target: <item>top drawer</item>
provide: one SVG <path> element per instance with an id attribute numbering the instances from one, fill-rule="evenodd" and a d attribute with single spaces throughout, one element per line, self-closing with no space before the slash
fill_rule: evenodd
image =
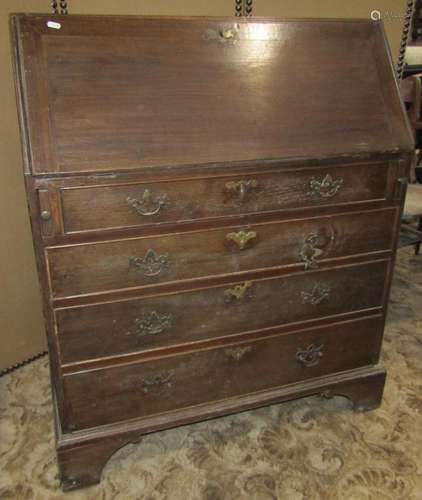
<path id="1" fill-rule="evenodd" d="M 249 175 L 211 177 L 211 178 L 177 180 L 148 183 L 136 182 L 122 184 L 63 187 L 60 191 L 62 204 L 63 224 L 65 233 L 147 226 L 164 223 L 174 223 L 300 208 L 388 199 L 387 186 L 388 163 L 381 164 L 366 164 L 320 168 L 307 168 Z"/>

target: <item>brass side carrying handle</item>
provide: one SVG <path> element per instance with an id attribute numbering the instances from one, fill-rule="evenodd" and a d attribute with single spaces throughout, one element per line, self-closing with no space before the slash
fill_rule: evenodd
<path id="1" fill-rule="evenodd" d="M 296 360 L 302 364 L 306 367 L 310 367 L 315 366 L 319 363 L 324 353 L 323 354 L 324 345 L 322 344 L 318 346 L 315 344 L 311 344 L 304 349 L 299 349 L 296 354 Z"/>
<path id="2" fill-rule="evenodd" d="M 129 266 L 134 268 L 143 274 L 147 277 L 152 277 L 157 276 L 164 271 L 169 268 L 169 263 L 168 254 L 159 255 L 152 249 L 148 249 L 144 258 L 134 257 L 130 257 L 129 262 Z"/>
<path id="3" fill-rule="evenodd" d="M 241 250 L 245 249 L 249 242 L 257 238 L 257 233 L 254 231 L 246 231 L 240 230 L 240 231 L 228 233 L 226 236 L 226 240 L 229 241 L 234 242 L 238 247 Z"/>
<path id="4" fill-rule="evenodd" d="M 225 184 L 225 188 L 227 192 L 232 193 L 238 195 L 240 201 L 243 202 L 248 194 L 253 190 L 258 188 L 258 181 L 255 179 L 250 179 L 248 180 L 230 181 Z"/>
<path id="5" fill-rule="evenodd" d="M 171 328 L 173 324 L 173 316 L 169 313 L 167 314 L 158 312 L 154 310 L 143 315 L 139 318 L 136 318 L 134 322 L 135 326 L 134 331 L 128 331 L 125 335 L 135 335 L 139 337 L 148 336 L 154 336 L 163 332 L 167 329 Z"/>
<path id="6" fill-rule="evenodd" d="M 154 198 L 149 190 L 145 189 L 140 199 L 128 197 L 126 199 L 127 204 L 139 215 L 144 216 L 152 216 L 158 214 L 164 206 L 165 207 L 168 203 L 166 195 L 158 196 Z"/>

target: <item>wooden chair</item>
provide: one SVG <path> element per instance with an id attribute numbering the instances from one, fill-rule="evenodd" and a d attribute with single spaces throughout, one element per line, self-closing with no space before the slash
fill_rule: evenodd
<path id="1" fill-rule="evenodd" d="M 414 134 L 415 140 L 415 167 L 411 170 L 410 183 L 408 186 L 403 214 L 399 246 L 415 245 L 415 255 L 419 254 L 422 238 L 422 183 L 422 168 L 419 166 L 422 160 L 422 118 L 421 114 L 422 94 L 422 73 L 410 76 L 401 82 L 401 92 L 403 100 L 406 106 L 410 124 Z M 414 227 L 414 222 L 417 222 L 417 228 Z"/>
<path id="2" fill-rule="evenodd" d="M 399 246 L 401 247 L 411 245 L 415 245 L 415 255 L 419 254 L 422 238 L 422 184 L 411 183 L 407 186 L 407 190 L 404 210 L 403 212 Z M 417 229 L 411 224 L 417 221 Z"/>
<path id="3" fill-rule="evenodd" d="M 415 141 L 416 158 L 415 165 L 415 172 L 412 172 L 411 182 L 417 180 L 422 183 L 422 167 L 420 167 L 422 159 L 422 86 L 422 73 L 418 73 L 410 76 L 401 81 L 400 86 L 400 90 L 403 101 L 406 107 L 409 120 L 414 135 Z M 416 177 L 412 176 L 416 173 Z"/>

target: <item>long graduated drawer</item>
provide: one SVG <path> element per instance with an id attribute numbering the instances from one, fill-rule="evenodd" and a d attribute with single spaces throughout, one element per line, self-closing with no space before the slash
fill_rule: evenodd
<path id="1" fill-rule="evenodd" d="M 391 200 L 394 194 L 395 185 L 387 182 L 395 162 L 381 162 L 356 165 L 351 169 L 346 165 L 297 169 L 287 168 L 264 173 L 245 174 L 233 176 L 219 176 L 154 182 L 129 180 L 110 183 L 101 178 L 88 184 L 59 187 L 64 233 L 74 233 L 148 226 L 277 211 L 340 205 Z"/>
<path id="2" fill-rule="evenodd" d="M 62 362 L 69 363 L 130 353 L 143 352 L 185 344 L 191 348 L 191 343 L 222 338 L 228 338 L 244 332 L 271 328 L 292 323 L 301 323 L 316 319 L 330 318 L 351 313 L 381 310 L 383 305 L 385 286 L 389 261 L 382 260 L 370 263 L 363 263 L 326 270 L 319 270 L 238 283 L 216 287 L 86 306 L 70 307 L 56 310 L 55 315 Z"/>
<path id="3" fill-rule="evenodd" d="M 320 262 L 330 259 L 391 250 L 396 208 L 335 215 L 299 220 L 264 223 L 149 237 L 144 237 L 46 248 L 52 297 L 64 297 L 154 285 L 170 282 L 237 273 L 242 273 L 253 270 L 295 265 L 305 269 L 316 268 Z"/>
<path id="4" fill-rule="evenodd" d="M 70 374 L 64 377 L 64 387 L 69 407 L 69 429 L 78 429 L 115 422 L 124 419 L 147 416 L 199 404 L 247 394 L 327 374 L 377 363 L 383 324 L 382 318 L 355 321 L 261 339 L 142 362 Z"/>

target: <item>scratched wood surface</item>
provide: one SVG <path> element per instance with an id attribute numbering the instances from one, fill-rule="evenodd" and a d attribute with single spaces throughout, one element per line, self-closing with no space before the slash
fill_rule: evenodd
<path id="1" fill-rule="evenodd" d="M 358 311 L 379 310 L 383 307 L 384 282 L 388 261 L 376 261 L 331 269 L 244 282 L 205 289 L 113 302 L 55 310 L 62 362 L 69 363 L 95 359 L 99 357 L 141 352 L 157 356 L 157 349 L 220 338 L 223 332 L 227 336 L 297 322 L 328 318 Z"/>
<path id="2" fill-rule="evenodd" d="M 113 290 L 157 285 L 175 281 L 179 282 L 195 279 L 290 265 L 304 268 L 319 265 L 317 261 L 390 250 L 392 241 L 392 224 L 397 214 L 392 208 L 377 211 L 362 212 L 304 220 L 235 226 L 227 228 L 150 237 L 125 239 L 69 246 L 47 247 L 47 258 L 51 282 L 51 289 L 53 297 L 66 297 L 97 292 L 108 292 Z"/>
<path id="3" fill-rule="evenodd" d="M 65 233 L 106 229 L 153 226 L 159 224 L 208 219 L 212 218 L 253 214 L 308 207 L 317 207 L 347 204 L 355 202 L 376 202 L 392 195 L 391 190 L 387 189 L 386 183 L 391 166 L 386 163 L 357 165 L 351 170 L 344 165 L 322 169 L 318 167 L 299 170 L 283 170 L 264 174 L 219 177 L 196 180 L 167 181 L 152 183 L 134 183 L 118 185 L 77 186 L 62 189 L 60 193 Z M 319 193 L 318 187 L 326 185 Z"/>
<path id="4" fill-rule="evenodd" d="M 380 24 L 363 21 L 314 22 L 229 19 L 180 19 L 80 16 L 62 17 L 60 30 L 48 28 L 45 17 L 33 16 L 19 19 L 23 74 L 26 85 L 26 108 L 31 146 L 30 163 L 34 173 L 67 172 L 130 169 L 145 165 L 150 166 L 232 161 L 261 158 L 323 156 L 397 150 L 405 146 L 408 139 L 392 74 L 389 68 Z"/>

